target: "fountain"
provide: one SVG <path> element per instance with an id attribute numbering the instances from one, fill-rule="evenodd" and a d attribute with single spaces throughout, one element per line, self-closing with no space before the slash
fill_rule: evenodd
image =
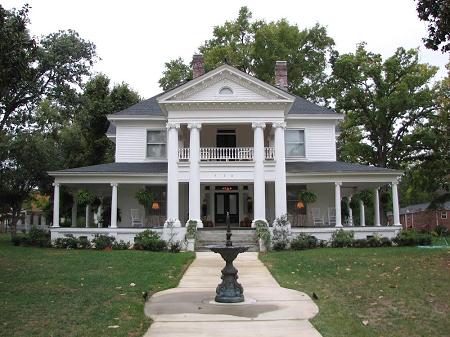
<path id="1" fill-rule="evenodd" d="M 250 246 L 234 246 L 232 245 L 229 213 L 227 211 L 226 222 L 227 227 L 226 238 L 226 245 L 219 245 L 209 246 L 208 248 L 215 253 L 219 253 L 226 263 L 225 267 L 221 270 L 222 276 L 221 275 L 222 282 L 217 286 L 216 291 L 215 301 L 221 303 L 237 303 L 244 302 L 243 288 L 242 285 L 237 282 L 238 276 L 238 270 L 234 267 L 233 262 L 239 254 L 248 250 Z"/>

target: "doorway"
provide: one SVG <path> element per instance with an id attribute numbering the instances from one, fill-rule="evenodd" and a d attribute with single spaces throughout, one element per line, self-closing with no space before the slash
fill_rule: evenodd
<path id="1" fill-rule="evenodd" d="M 239 224 L 239 193 L 215 193 L 215 222 L 216 226 L 222 226 L 226 224 L 226 215 L 228 211 L 230 215 L 230 224 Z"/>
<path id="2" fill-rule="evenodd" d="M 216 147 L 221 148 L 235 148 L 236 146 L 236 131 L 232 129 L 219 129 L 218 131 L 217 129 L 216 140 Z"/>

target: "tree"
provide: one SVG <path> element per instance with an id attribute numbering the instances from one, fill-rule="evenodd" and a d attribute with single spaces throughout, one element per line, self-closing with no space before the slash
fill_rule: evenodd
<path id="1" fill-rule="evenodd" d="M 38 40 L 31 37 L 27 29 L 29 8 L 26 4 L 22 9 L 18 10 L 13 9 L 9 11 L 0 6 L 0 47 L 2 51 L 0 55 L 0 131 L 25 128 L 33 124 L 35 108 L 43 98 L 59 100 L 63 102 L 69 97 L 73 97 L 76 88 L 82 84 L 84 76 L 89 75 L 90 68 L 96 58 L 95 47 L 91 42 L 83 40 L 75 31 L 70 30 L 53 33 Z"/>
<path id="2" fill-rule="evenodd" d="M 420 20 L 428 22 L 428 37 L 423 39 L 426 47 L 433 50 L 438 50 L 440 46 L 442 53 L 450 51 L 450 2 L 447 0 L 418 0 L 417 5 L 417 10 Z"/>
<path id="3" fill-rule="evenodd" d="M 398 48 L 394 55 L 383 61 L 381 55 L 366 51 L 364 44 L 360 44 L 354 54 L 346 54 L 336 57 L 332 66 L 332 81 L 336 97 L 336 110 L 346 115 L 339 141 L 339 156 L 342 160 L 395 169 L 405 168 L 407 163 L 413 161 L 416 154 L 410 151 L 410 139 L 416 127 L 420 125 L 432 115 L 436 108 L 435 99 L 436 91 L 430 83 L 438 68 L 418 63 L 418 50 Z"/>
<path id="4" fill-rule="evenodd" d="M 242 7 L 237 18 L 214 28 L 212 37 L 199 47 L 199 51 L 203 54 L 207 71 L 215 68 L 225 62 L 268 83 L 275 84 L 274 71 L 275 60 L 286 60 L 288 64 L 288 71 L 289 89 L 292 93 L 300 95 L 315 101 L 325 103 L 329 96 L 326 86 L 328 61 L 333 53 L 334 41 L 328 36 L 325 27 L 317 25 L 309 29 L 300 30 L 297 25 L 293 25 L 284 19 L 274 22 L 267 23 L 261 20 L 251 20 L 252 15 L 247 7 Z M 191 74 L 188 66 L 180 58 L 166 63 L 166 68 L 159 82 L 163 89 L 167 90 L 188 80 Z"/>

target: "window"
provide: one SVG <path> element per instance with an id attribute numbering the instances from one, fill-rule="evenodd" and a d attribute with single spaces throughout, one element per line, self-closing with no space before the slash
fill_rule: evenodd
<path id="1" fill-rule="evenodd" d="M 441 219 L 447 219 L 447 212 L 446 211 L 442 211 L 441 214 Z"/>
<path id="2" fill-rule="evenodd" d="M 223 87 L 219 90 L 219 94 L 222 95 L 232 95 L 233 93 L 232 89 L 228 87 Z"/>
<path id="3" fill-rule="evenodd" d="M 305 157 L 305 139 L 304 130 L 286 130 L 285 137 L 285 143 L 286 157 Z"/>
<path id="4" fill-rule="evenodd" d="M 147 130 L 147 158 L 162 158 L 166 157 L 166 130 Z"/>

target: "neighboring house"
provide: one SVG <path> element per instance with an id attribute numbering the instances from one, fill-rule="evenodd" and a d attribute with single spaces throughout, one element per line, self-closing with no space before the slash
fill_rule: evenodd
<path id="1" fill-rule="evenodd" d="M 227 211 L 233 227 L 251 227 L 256 220 L 267 220 L 270 224 L 277 217 L 288 213 L 293 232 L 309 232 L 321 238 L 329 237 L 336 227 L 343 227 L 340 199 L 366 189 L 376 190 L 375 205 L 379 204 L 378 189 L 385 184 L 392 185 L 395 226 L 399 224 L 397 184 L 401 171 L 336 161 L 336 126 L 344 116 L 287 92 L 287 63 L 277 60 L 275 67 L 276 86 L 265 83 L 229 65 L 223 65 L 205 74 L 202 55 L 195 55 L 193 62 L 193 79 L 173 89 L 150 98 L 109 116 L 111 124 L 107 134 L 116 147 L 114 163 L 49 172 L 55 178 L 53 237 L 67 233 L 80 234 L 110 233 L 129 239 L 143 227 L 162 227 L 169 220 L 182 232 L 188 220 L 195 220 L 200 228 L 224 226 Z M 111 205 L 110 228 L 59 228 L 59 191 L 61 184 L 75 193 L 79 188 L 88 188 L 103 197 L 105 204 Z M 399 228 L 382 226 L 378 207 L 376 207 L 374 227 L 365 227 L 365 221 L 352 228 L 361 237 L 376 234 L 392 236 Z M 155 200 L 150 209 L 144 209 L 135 199 L 136 191 L 143 188 L 151 190 Z M 317 202 L 306 206 L 298 200 L 299 192 L 305 189 L 316 192 Z M 115 216 L 120 208 L 120 220 Z M 76 206 L 72 215 L 76 219 Z M 349 225 L 354 226 L 350 218 Z"/>
<path id="2" fill-rule="evenodd" d="M 400 209 L 400 221 L 403 228 L 412 228 L 429 230 L 434 229 L 438 226 L 444 226 L 450 230 L 450 201 L 445 203 L 440 207 L 436 209 L 428 209 L 430 203 L 426 203 L 411 205 Z M 393 214 L 391 212 L 387 214 L 389 223 L 393 223 Z"/>

